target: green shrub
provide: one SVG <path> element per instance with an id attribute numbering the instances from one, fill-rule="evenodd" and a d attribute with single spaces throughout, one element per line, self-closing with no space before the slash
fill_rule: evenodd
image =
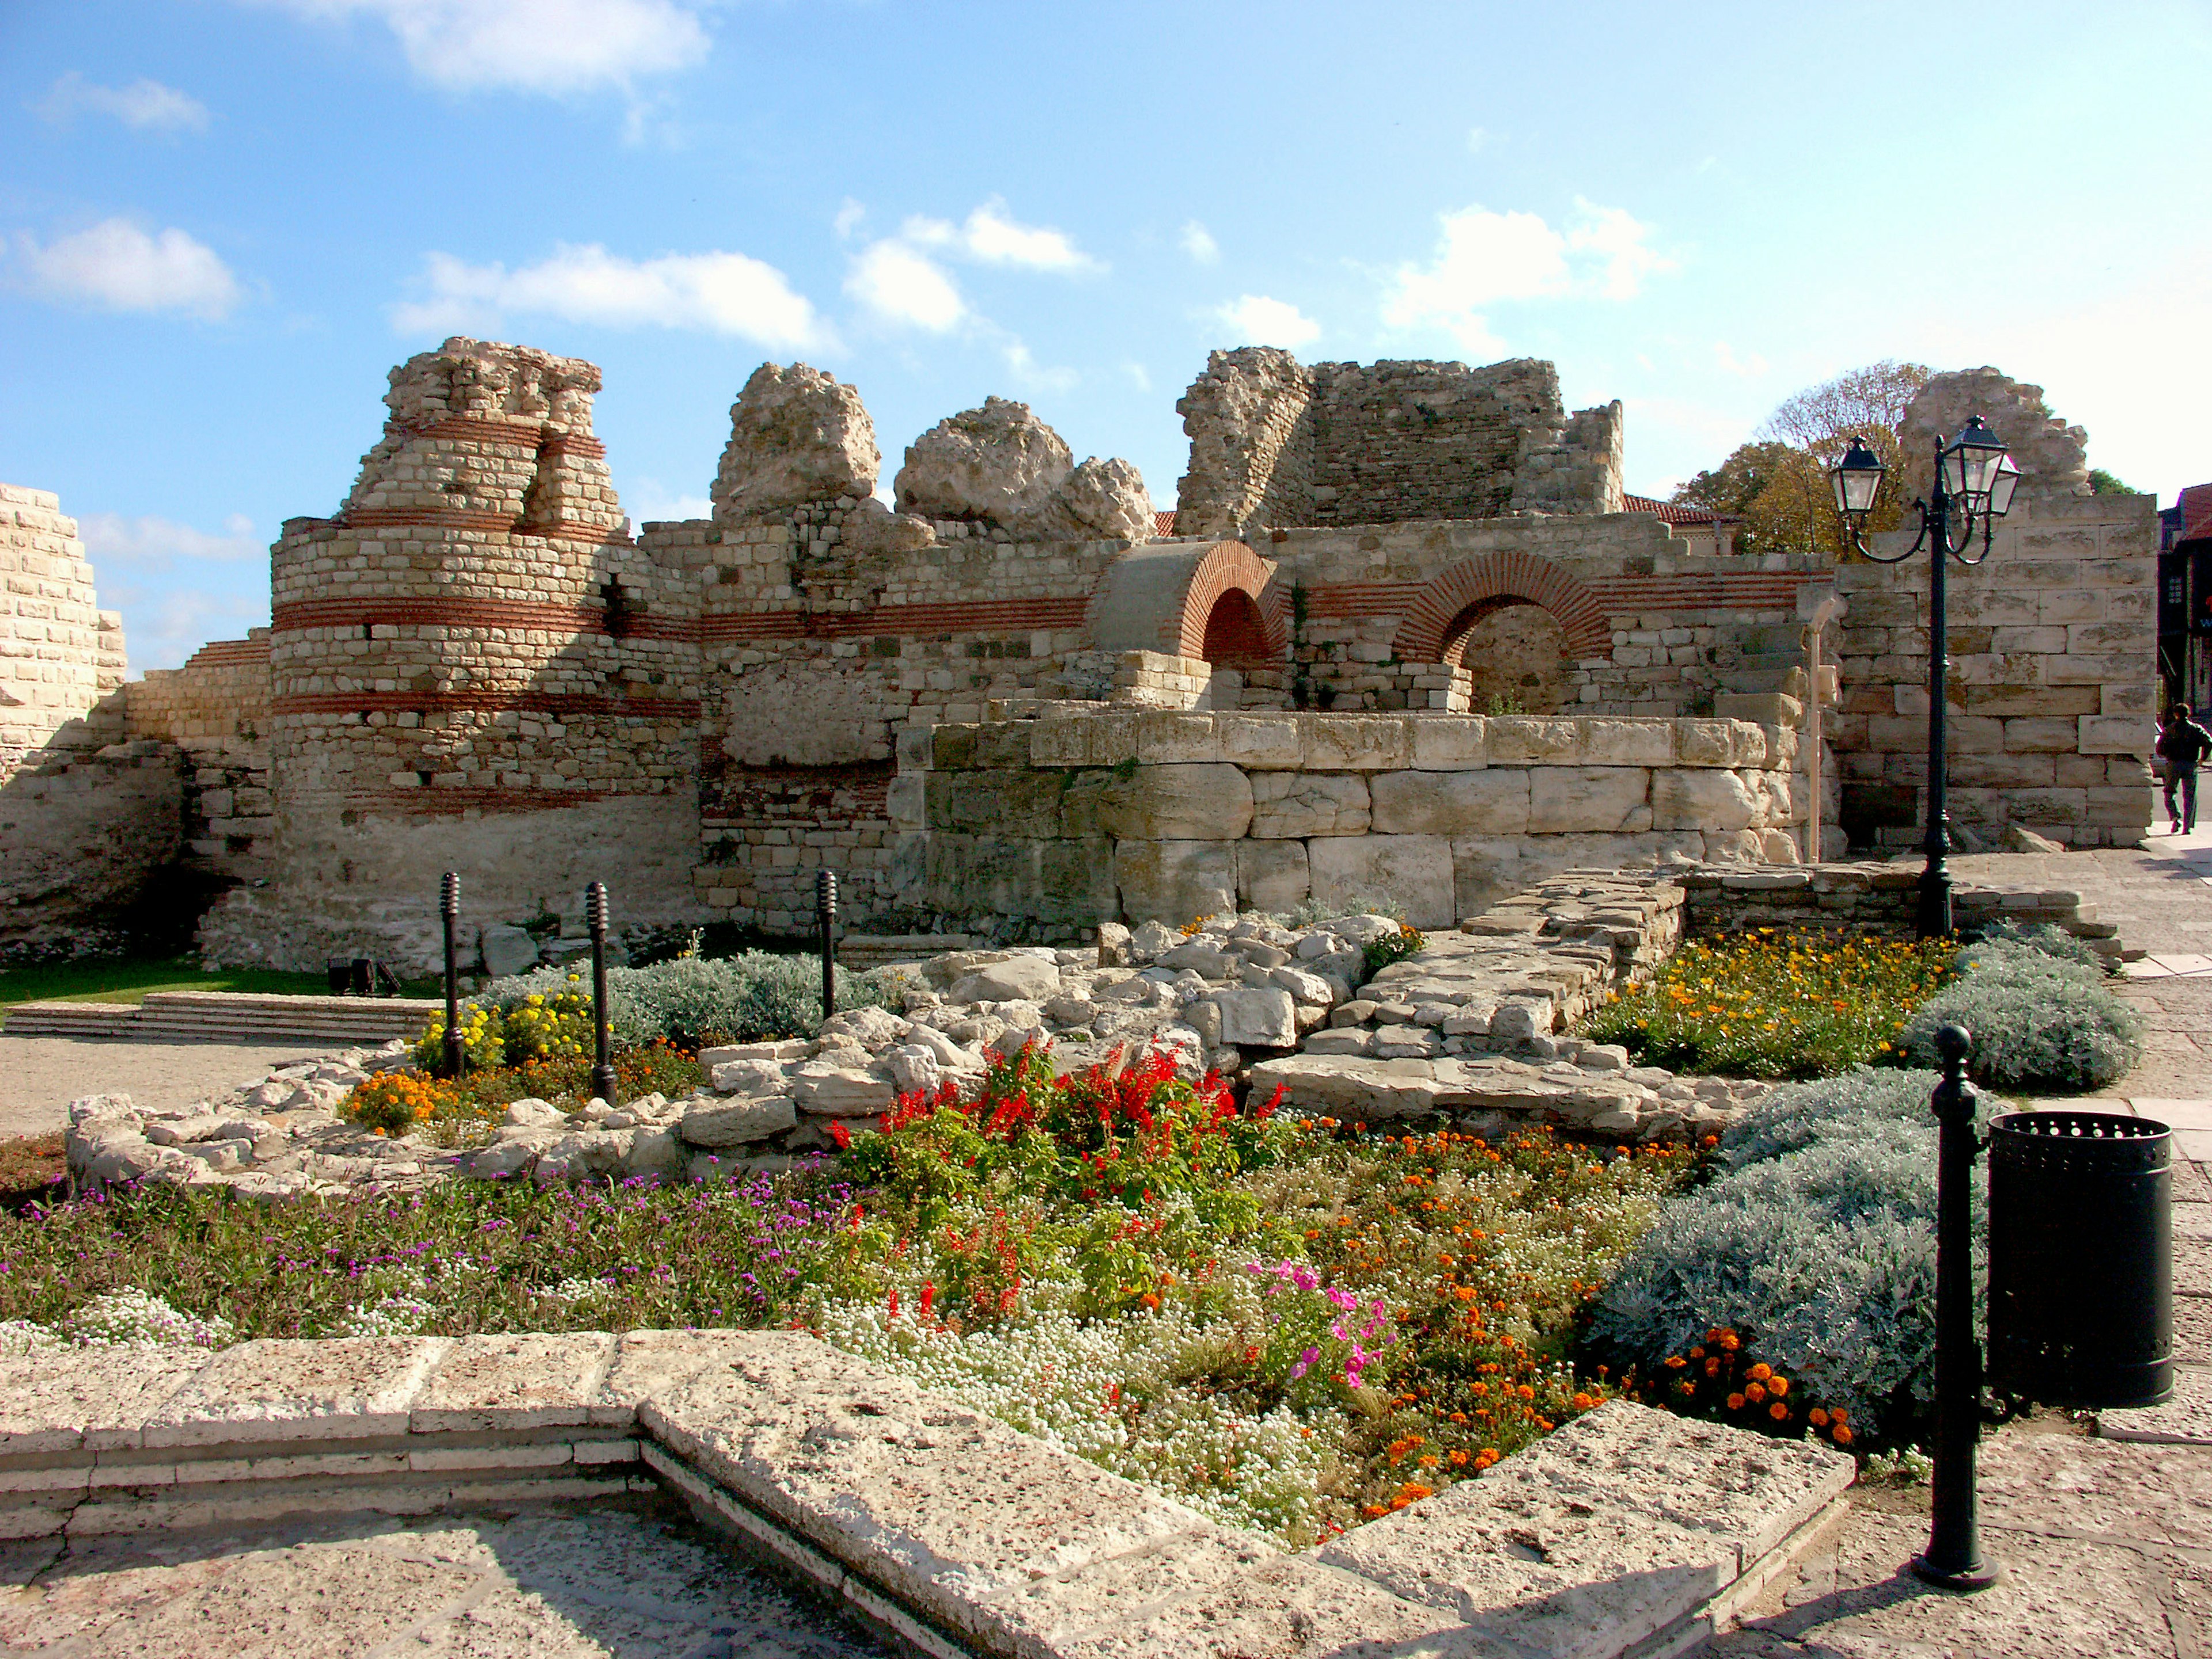
<path id="1" fill-rule="evenodd" d="M 1596 1304 L 1586 1340 L 1593 1356 L 1633 1372 L 1655 1402 L 1705 1415 L 1725 1415 L 1728 1400 L 1699 1398 L 1700 1368 L 1677 1365 L 1716 1328 L 1741 1334 L 1745 1356 L 1786 1374 L 1796 1388 L 1796 1410 L 1844 1408 L 1857 1434 L 1906 1440 L 1925 1416 L 1933 1397 L 1936 1128 L 1927 1103 L 1938 1076 L 1930 1071 L 1859 1071 L 1846 1077 L 1779 1089 L 1726 1137 L 1718 1178 L 1669 1200 Z M 1776 1427 L 1794 1433 L 1807 1420 L 1802 1415 Z"/>
<path id="2" fill-rule="evenodd" d="M 822 1018 L 818 958 L 749 951 L 728 958 L 675 957 L 641 968 L 611 969 L 608 975 L 610 1024 L 617 1040 L 629 1044 L 663 1040 L 694 1048 L 708 1037 L 744 1042 L 811 1036 Z M 556 967 L 495 981 L 471 1002 L 499 1011 L 511 1028 L 520 1009 L 546 1006 L 578 991 L 582 981 L 573 969 Z M 836 972 L 839 1007 L 899 1006 L 906 981 L 890 969 L 855 973 L 841 967 Z M 580 1020 L 587 1038 L 590 1021 L 586 1012 Z"/>
<path id="3" fill-rule="evenodd" d="M 1999 921 L 1984 927 L 1975 938 L 1980 942 L 2004 944 L 2025 947 L 2048 956 L 2096 970 L 2101 975 L 2110 977 L 2118 969 L 2087 943 L 2057 926 L 2046 923 L 2027 928 L 2010 921 Z"/>
<path id="4" fill-rule="evenodd" d="M 1936 1065 L 1935 1033 L 1945 1023 L 1963 1024 L 1974 1038 L 1967 1061 L 1970 1075 L 1991 1087 L 2051 1092 L 2077 1092 L 2102 1087 L 2121 1076 L 2140 1055 L 2140 1021 L 2136 1011 L 2106 988 L 2102 971 L 2048 953 L 2039 945 L 1991 939 L 1961 953 L 1962 976 L 1917 1009 L 1896 1045 L 1906 1062 L 1924 1066 Z"/>
<path id="5" fill-rule="evenodd" d="M 1387 935 L 1364 946 L 1364 954 L 1366 975 L 1370 978 L 1382 968 L 1416 955 L 1425 946 L 1425 936 L 1408 924 L 1401 921 L 1397 933 Z"/>

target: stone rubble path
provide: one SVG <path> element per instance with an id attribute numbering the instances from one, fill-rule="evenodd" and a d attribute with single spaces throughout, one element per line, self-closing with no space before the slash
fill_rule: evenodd
<path id="1" fill-rule="evenodd" d="M 1981 1659 L 1985 1656 L 2212 1659 L 2212 975 L 2176 965 L 2144 974 L 2142 963 L 2119 990 L 2145 1014 L 2144 1059 L 2105 1097 L 2033 1103 L 2153 1116 L 2175 1129 L 2173 1197 L 2176 1395 L 2166 1407 L 2105 1413 L 2091 1426 L 2045 1413 L 1985 1437 L 1979 1460 L 1983 1546 L 2006 1574 L 1996 1588 L 1967 1597 L 1924 1587 L 1903 1565 L 1927 1541 L 1928 1488 L 1874 1485 L 1852 1489 L 1852 1507 L 1800 1564 L 1745 1612 L 1743 1626 L 1706 1644 L 1711 1659 Z M 1953 861 L 1961 879 L 2078 890 L 2154 967 L 2212 959 L 2212 832 L 2151 838 L 2143 848 L 2060 854 L 1974 855 Z"/>
<path id="2" fill-rule="evenodd" d="M 884 1650 L 811 1601 L 786 1591 L 699 1534 L 671 1503 L 398 1521 L 374 1516 L 233 1532 L 0 1544 L 0 1654 L 78 1659 L 109 1655 L 143 1659 L 858 1659 Z"/>

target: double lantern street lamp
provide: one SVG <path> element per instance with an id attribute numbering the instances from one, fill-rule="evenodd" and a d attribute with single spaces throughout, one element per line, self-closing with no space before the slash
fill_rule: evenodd
<path id="1" fill-rule="evenodd" d="M 1922 520 L 1919 534 L 1905 551 L 1887 556 L 1874 552 L 1863 538 L 1866 521 L 1875 504 L 1887 470 L 1878 457 L 1856 435 L 1830 477 L 1852 550 L 1877 562 L 1893 565 L 1911 558 L 1924 546 L 1930 550 L 1928 776 L 1924 868 L 1918 890 L 1917 928 L 1923 939 L 1948 936 L 1953 930 L 1950 878 L 1946 865 L 1949 830 L 1945 807 L 1946 733 L 1946 560 L 1977 566 L 1987 556 L 1996 520 L 2007 514 L 2020 475 L 2002 443 L 1977 416 L 1973 416 L 1948 445 L 1937 437 L 1931 499 L 1913 503 Z M 1968 557 L 1978 521 L 1982 553 Z"/>
<path id="2" fill-rule="evenodd" d="M 1989 1149 L 1989 1380 L 2000 1395 L 2079 1409 L 2143 1407 L 2172 1397 L 2171 1131 L 2148 1119 L 2087 1112 L 2022 1110 L 1978 1127 L 1977 1094 L 1965 1075 L 1973 1038 L 1963 1027 L 1947 1024 L 1934 1036 L 1943 1073 L 1930 1101 L 1938 1120 L 1934 1468 L 1929 1543 L 1910 1565 L 1921 1580 L 1949 1590 L 1974 1591 L 1996 1582 L 1999 1569 L 1980 1550 L 1975 1478 L 1984 1358 L 1976 1334 L 1972 1254 L 1974 1164 Z M 1830 476 L 1852 549 L 1878 563 L 1902 563 L 1925 545 L 1930 551 L 1927 861 L 1919 885 L 1918 931 L 1924 939 L 1953 933 L 1945 791 L 1946 570 L 1949 558 L 1977 566 L 1990 554 L 1995 521 L 2008 513 L 2020 475 L 2001 441 L 1975 416 L 1948 444 L 1937 438 L 1931 499 L 1917 502 L 1920 533 L 1903 553 L 1876 555 L 1863 538 L 1887 469 L 1857 437 Z M 1982 550 L 1969 557 L 1978 525 Z"/>

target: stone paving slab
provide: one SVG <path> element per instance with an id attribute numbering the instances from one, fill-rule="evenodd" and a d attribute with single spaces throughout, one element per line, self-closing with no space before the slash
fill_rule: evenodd
<path id="1" fill-rule="evenodd" d="M 2171 1443 L 2212 1448 L 2212 1369 L 2190 1364 L 2175 1366 L 2173 1396 L 2158 1407 L 2106 1412 L 2099 1415 L 2100 1434 L 2113 1440 Z M 2202 1266 L 2201 1256 L 2190 1263 L 2193 1267 Z"/>
<path id="2" fill-rule="evenodd" d="M 259 1340 L 224 1350 L 193 1375 L 146 1423 L 143 1443 L 149 1448 L 194 1446 L 239 1440 L 248 1425 L 258 1439 L 356 1437 L 404 1434 L 413 1401 L 432 1370 L 453 1345 L 450 1339 L 366 1337 L 322 1340 Z"/>
<path id="3" fill-rule="evenodd" d="M 0 1360 L 0 1457 L 11 1458 L 77 1450 L 112 1450 L 139 1446 L 146 1418 L 214 1358 L 208 1350 L 179 1347 L 150 1351 L 61 1348 Z"/>
<path id="4" fill-rule="evenodd" d="M 459 1340 L 427 1381 L 410 1409 L 410 1427 L 415 1433 L 574 1426 L 587 1425 L 614 1356 L 617 1339 L 609 1333 L 476 1334 Z"/>

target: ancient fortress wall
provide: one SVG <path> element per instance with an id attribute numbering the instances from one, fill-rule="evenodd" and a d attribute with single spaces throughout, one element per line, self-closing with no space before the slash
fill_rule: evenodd
<path id="1" fill-rule="evenodd" d="M 1024 406 L 996 398 L 946 418 L 908 446 L 884 503 L 876 432 L 856 390 L 805 365 L 763 365 L 738 395 L 707 518 L 629 530 L 591 425 L 596 368 L 525 348 L 455 338 L 392 371 L 383 434 L 334 516 L 288 520 L 272 554 L 273 626 L 129 690 L 100 704 L 121 662 L 52 498 L 14 491 L 9 624 L 38 643 L 8 658 L 1 713 L 52 777 L 89 744 L 167 781 L 170 855 L 231 887 L 201 930 L 215 957 L 305 968 L 363 949 L 419 969 L 435 960 L 437 872 L 458 868 L 471 921 L 578 923 L 585 884 L 608 881 L 619 921 L 808 930 L 817 872 L 837 871 L 851 927 L 1068 935 L 1111 915 L 1184 921 L 1201 908 L 1395 896 L 1419 920 L 1451 920 L 1558 867 L 1659 858 L 1793 861 L 1811 802 L 1798 754 L 1811 620 L 1847 602 L 1825 646 L 1844 671 L 1821 816 L 1875 842 L 1910 840 L 1924 759 L 1925 558 L 1899 568 L 1732 550 L 1724 534 L 1622 507 L 1619 405 L 1568 413 L 1548 364 L 1304 364 L 1270 349 L 1216 354 L 1182 402 L 1192 453 L 1171 537 L 1126 461 L 1083 459 Z M 2154 520 L 2145 500 L 2087 496 L 2079 432 L 2051 417 L 2038 391 L 1984 369 L 1931 380 L 1912 418 L 1948 432 L 1972 403 L 2017 447 L 2025 482 L 1988 566 L 1954 574 L 1954 815 L 1972 830 L 2020 822 L 2082 845 L 2133 840 L 2150 816 L 2141 759 L 2152 686 Z M 97 830 L 108 781 L 40 806 L 60 848 Z M 148 822 L 149 794 L 115 819 Z"/>
<path id="2" fill-rule="evenodd" d="M 77 750 L 93 750 L 122 735 L 117 711 L 99 707 L 125 680 L 125 661 L 120 617 L 97 608 L 93 572 L 73 519 L 61 513 L 58 498 L 51 492 L 0 483 L 0 781 L 5 781 L 30 752 L 56 745 Z"/>
<path id="3" fill-rule="evenodd" d="M 1288 912 L 1311 898 L 1335 907 L 1393 901 L 1417 927 L 1443 927 L 1558 870 L 1667 860 L 1795 862 L 1803 797 L 1795 730 L 1742 721 L 1130 711 L 935 726 L 903 740 L 893 805 L 901 878 L 938 927 L 967 927 L 1012 919 L 1042 938 L 1070 936 L 1103 919 L 1181 922 L 1235 908 Z"/>

